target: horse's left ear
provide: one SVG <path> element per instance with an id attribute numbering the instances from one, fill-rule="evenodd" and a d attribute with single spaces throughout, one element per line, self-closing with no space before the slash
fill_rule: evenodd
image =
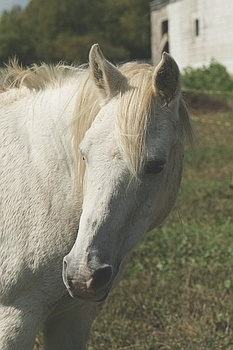
<path id="1" fill-rule="evenodd" d="M 156 94 L 158 94 L 163 101 L 164 101 L 166 105 L 173 101 L 180 92 L 180 72 L 177 64 L 173 58 L 168 54 L 164 52 L 161 61 L 155 69 L 153 75 L 153 86 Z"/>
<path id="2" fill-rule="evenodd" d="M 97 86 L 104 98 L 108 99 L 116 95 L 120 90 L 122 84 L 126 79 L 122 73 L 116 67 L 106 60 L 98 44 L 94 44 L 91 48 L 89 55 L 90 71 L 92 77 L 96 86 Z"/>

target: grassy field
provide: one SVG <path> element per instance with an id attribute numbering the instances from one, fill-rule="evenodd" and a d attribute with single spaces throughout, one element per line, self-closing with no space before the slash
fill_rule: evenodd
<path id="1" fill-rule="evenodd" d="M 88 350 L 121 350 L 125 349 L 144 350 L 162 349 L 167 350 L 233 350 L 233 182 L 233 112 L 215 113 L 206 114 L 199 111 L 195 118 L 195 125 L 200 142 L 194 152 L 186 150 L 184 176 L 178 200 L 173 211 L 162 227 L 150 232 L 137 248 L 120 284 L 103 307 L 93 326 Z"/>
<path id="2" fill-rule="evenodd" d="M 194 113 L 195 126 L 199 137 L 199 143 L 195 151 L 187 150 L 185 157 L 185 167 L 182 185 L 177 203 L 170 216 L 162 226 L 148 234 L 135 251 L 119 286 L 108 298 L 93 326 L 88 346 L 88 350 L 195 350 L 233 350 L 233 344 L 233 178 L 233 113 L 225 108 L 223 112 L 219 111 L 206 114 L 204 110 Z"/>

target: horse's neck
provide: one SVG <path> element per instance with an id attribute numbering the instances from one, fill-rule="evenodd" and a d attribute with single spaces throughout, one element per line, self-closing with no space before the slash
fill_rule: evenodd
<path id="1" fill-rule="evenodd" d="M 20 149 L 20 157 L 17 157 L 19 164 L 18 169 L 27 167 L 35 170 L 41 178 L 50 178 L 53 187 L 57 181 L 61 182 L 58 177 L 61 176 L 66 178 L 66 181 L 72 183 L 74 188 L 78 176 L 76 167 L 74 166 L 76 159 L 75 148 L 72 140 L 73 134 L 74 122 L 76 118 L 77 106 L 80 102 L 83 88 L 82 80 L 77 79 L 73 79 L 58 87 L 48 87 L 47 89 L 39 91 L 30 91 L 26 88 L 26 93 L 24 97 L 20 98 L 20 89 L 14 89 L 8 93 L 18 95 L 8 99 L 0 109 L 0 139 L 3 144 L 6 144 L 7 152 L 10 147 L 12 154 L 18 154 Z M 81 105 L 84 106 L 83 100 Z"/>
<path id="2" fill-rule="evenodd" d="M 27 87 L 20 88 L 22 89 L 15 88 L 8 91 L 2 91 L 0 94 L 0 108 L 3 107 L 3 108 L 8 106 L 13 103 L 20 100 L 25 97 L 29 95 L 30 93 L 29 89 L 25 88 Z"/>
<path id="3" fill-rule="evenodd" d="M 38 111 L 37 113 L 38 123 L 40 118 L 44 120 L 47 125 L 51 124 L 53 128 L 56 124 L 57 131 L 61 127 L 61 132 L 65 132 L 64 127 L 71 127 L 75 113 L 75 107 L 77 96 L 77 86 L 74 84 L 66 84 L 58 88 L 53 88 L 45 90 L 38 94 L 34 101 L 34 110 L 36 107 Z"/>
<path id="4" fill-rule="evenodd" d="M 75 87 L 65 85 L 59 88 L 47 89 L 37 92 L 28 90 L 25 97 L 8 100 L 0 109 L 0 143 L 1 177 L 0 187 L 1 197 L 0 207 L 5 206 L 14 210 L 11 214 L 16 221 L 14 225 L 21 235 L 19 239 L 23 240 L 23 229 L 29 236 L 36 237 L 38 232 L 42 235 L 49 223 L 51 241 L 56 240 L 57 234 L 55 227 L 59 223 L 64 224 L 64 240 L 75 239 L 77 223 L 81 210 L 81 201 L 77 200 L 74 177 L 76 176 L 73 165 L 74 153 L 71 141 L 71 131 L 76 99 Z M 0 222 L 7 223 L 9 212 L 5 210 Z"/>
<path id="5" fill-rule="evenodd" d="M 2 142 L 12 148 L 12 152 L 18 148 L 25 153 L 25 162 L 35 163 L 49 172 L 53 168 L 54 164 L 66 163 L 68 172 L 72 170 L 72 163 L 74 157 L 72 143 L 72 122 L 74 117 L 77 92 L 77 86 L 65 84 L 58 88 L 50 88 L 37 92 L 28 90 L 23 98 L 12 97 L 17 91 L 8 92 L 11 96 L 8 100 L 9 103 L 5 102 L 0 111 L 0 134 L 2 134 Z M 21 93 L 20 89 L 17 88 L 19 96 Z"/>

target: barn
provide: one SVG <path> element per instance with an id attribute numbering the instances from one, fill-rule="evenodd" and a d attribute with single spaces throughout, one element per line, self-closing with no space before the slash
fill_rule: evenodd
<path id="1" fill-rule="evenodd" d="M 157 64 L 161 57 L 161 53 L 165 51 L 169 52 L 176 60 L 179 64 L 181 70 L 188 66 L 195 68 L 205 65 L 207 67 L 212 59 L 224 65 L 232 76 L 233 74 L 233 0 L 155 0 L 150 3 L 151 23 L 151 36 L 152 58 L 153 63 Z"/>

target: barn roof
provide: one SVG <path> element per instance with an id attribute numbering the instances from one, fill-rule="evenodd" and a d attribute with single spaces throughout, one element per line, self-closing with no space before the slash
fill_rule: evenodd
<path id="1" fill-rule="evenodd" d="M 170 3 L 175 2 L 180 0 L 155 0 L 151 2 L 150 5 L 150 9 L 151 11 L 158 10 Z"/>

